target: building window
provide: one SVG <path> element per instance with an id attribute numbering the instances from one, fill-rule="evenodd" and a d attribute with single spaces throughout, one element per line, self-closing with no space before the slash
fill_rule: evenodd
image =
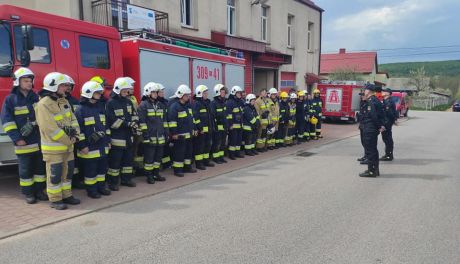
<path id="1" fill-rule="evenodd" d="M 228 35 L 235 35 L 236 29 L 236 19 L 235 4 L 235 0 L 227 0 L 227 31 Z"/>
<path id="2" fill-rule="evenodd" d="M 314 29 L 314 23 L 310 22 L 308 23 L 307 42 L 307 48 L 308 52 L 313 52 L 313 48 L 314 34 L 313 35 Z"/>
<path id="3" fill-rule="evenodd" d="M 294 16 L 290 15 L 288 15 L 287 22 L 287 46 L 289 47 L 293 47 L 293 35 L 294 37 L 293 30 L 293 24 Z"/>
<path id="4" fill-rule="evenodd" d="M 268 19 L 269 7 L 265 6 L 262 6 L 261 23 L 261 40 L 267 42 L 269 38 L 268 34 L 269 30 L 268 29 Z"/>
<path id="5" fill-rule="evenodd" d="M 83 36 L 79 36 L 80 52 L 80 58 L 82 66 L 87 68 L 110 69 L 110 62 L 108 42 L 104 40 Z"/>
<path id="6" fill-rule="evenodd" d="M 51 63 L 50 46 L 49 35 L 48 30 L 37 28 L 33 28 L 32 31 L 34 46 L 33 50 L 29 51 L 31 58 L 31 62 L 38 63 L 47 63 L 47 64 Z M 16 25 L 14 28 L 15 43 L 17 60 L 20 60 L 20 54 L 23 48 L 23 38 L 22 34 L 21 25 Z"/>
<path id="7" fill-rule="evenodd" d="M 181 23 L 184 27 L 185 26 L 191 27 L 192 25 L 193 5 L 193 0 L 180 0 L 181 2 Z"/>
<path id="8" fill-rule="evenodd" d="M 117 1 L 112 1 L 111 4 L 112 26 L 116 27 L 121 31 L 126 30 L 127 28 L 127 4 L 131 4 L 129 0 L 119 0 Z"/>

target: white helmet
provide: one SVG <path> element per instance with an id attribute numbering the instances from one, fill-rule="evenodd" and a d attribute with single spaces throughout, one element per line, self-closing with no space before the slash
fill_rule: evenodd
<path id="1" fill-rule="evenodd" d="M 204 93 L 209 90 L 207 86 L 203 85 L 198 85 L 195 90 L 195 96 L 198 98 L 202 98 Z"/>
<path id="2" fill-rule="evenodd" d="M 20 78 L 24 78 L 25 77 L 34 79 L 34 74 L 30 69 L 23 67 L 22 67 L 18 69 L 14 72 L 14 80 L 13 84 L 14 86 L 18 86 L 20 85 L 19 82 Z"/>
<path id="3" fill-rule="evenodd" d="M 94 93 L 97 92 L 103 92 L 104 90 L 102 86 L 97 82 L 93 81 L 88 81 L 82 86 L 81 91 L 81 96 L 86 98 L 91 99 L 92 98 Z"/>
<path id="4" fill-rule="evenodd" d="M 134 86 L 135 82 L 135 80 L 130 77 L 123 77 L 133 86 Z"/>
<path id="5" fill-rule="evenodd" d="M 220 91 L 223 89 L 226 89 L 224 85 L 222 84 L 216 84 L 214 87 L 214 97 L 218 96 L 220 95 Z"/>
<path id="6" fill-rule="evenodd" d="M 148 83 L 144 86 L 144 91 L 143 95 L 149 97 L 152 91 L 153 92 L 154 90 L 154 86 L 157 84 L 153 82 L 150 82 Z"/>
<path id="7" fill-rule="evenodd" d="M 115 94 L 120 94 L 121 90 L 128 89 L 132 89 L 133 87 L 133 83 L 129 82 L 125 77 L 119 77 L 121 78 L 117 78 L 114 83 L 114 87 L 113 90 Z"/>
<path id="8" fill-rule="evenodd" d="M 46 75 L 43 82 L 43 89 L 52 92 L 57 92 L 58 88 L 59 85 L 68 83 L 68 81 L 64 74 L 57 72 L 51 72 Z"/>
<path id="9" fill-rule="evenodd" d="M 233 86 L 231 89 L 231 94 L 234 95 L 235 95 L 239 92 L 243 92 L 243 89 L 239 86 Z"/>
<path id="10" fill-rule="evenodd" d="M 256 98 L 257 97 L 253 94 L 248 94 L 245 99 L 245 100 L 248 105 L 251 101 L 251 100 L 255 100 Z"/>
<path id="11" fill-rule="evenodd" d="M 270 88 L 268 92 L 269 95 L 276 94 L 278 94 L 278 90 L 275 88 Z"/>
<path id="12" fill-rule="evenodd" d="M 163 84 L 159 83 L 155 83 L 154 87 L 154 91 L 158 92 L 164 90 L 165 90 L 165 88 Z"/>
<path id="13" fill-rule="evenodd" d="M 291 93 L 290 95 L 290 99 L 297 99 L 298 97 L 296 93 Z"/>
<path id="14" fill-rule="evenodd" d="M 190 95 L 191 93 L 191 91 L 188 85 L 182 84 L 177 89 L 175 93 L 171 98 L 182 98 L 184 94 L 185 95 L 187 94 Z"/>

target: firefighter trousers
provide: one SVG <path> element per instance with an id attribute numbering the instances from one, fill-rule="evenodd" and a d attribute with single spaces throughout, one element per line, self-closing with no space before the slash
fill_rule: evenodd
<path id="1" fill-rule="evenodd" d="M 278 129 L 275 134 L 275 144 L 278 146 L 285 144 L 285 139 L 287 135 L 287 127 L 284 123 L 282 124 L 280 123 L 278 127 Z"/>
<path id="2" fill-rule="evenodd" d="M 200 163 L 208 163 L 209 161 L 211 149 L 212 141 L 211 134 L 207 133 L 199 134 L 199 135 L 193 139 L 193 148 L 195 157 L 195 161 L 197 164 Z"/>
<path id="3" fill-rule="evenodd" d="M 306 124 L 305 120 L 298 119 L 296 125 L 296 130 L 297 138 L 301 140 L 304 139 L 306 131 Z M 309 132 L 308 130 L 308 134 L 309 136 Z"/>
<path id="4" fill-rule="evenodd" d="M 361 127 L 360 130 L 360 140 L 363 147 L 363 149 L 365 149 L 365 145 L 363 133 L 363 129 Z M 366 157 L 365 155 L 364 153 L 364 157 Z"/>
<path id="5" fill-rule="evenodd" d="M 225 154 L 226 138 L 226 132 L 224 131 L 214 131 L 212 135 L 212 144 L 211 148 L 212 158 L 215 160 L 222 160 Z"/>
<path id="6" fill-rule="evenodd" d="M 228 145 L 229 155 L 234 156 L 241 150 L 241 145 L 243 141 L 243 132 L 241 128 L 234 128 L 229 130 L 229 140 Z"/>
<path id="7" fill-rule="evenodd" d="M 95 194 L 105 189 L 105 184 L 108 167 L 108 157 L 104 157 L 100 158 L 86 159 L 83 158 L 79 159 L 79 163 L 85 168 L 84 173 L 84 181 L 88 194 Z"/>
<path id="8" fill-rule="evenodd" d="M 265 126 L 259 126 L 257 130 L 256 148 L 259 149 L 263 149 L 266 147 L 267 139 L 267 127 Z"/>
<path id="9" fill-rule="evenodd" d="M 382 138 L 385 144 L 385 155 L 387 156 L 391 156 L 393 155 L 393 151 L 394 145 L 392 134 L 392 126 L 387 126 L 385 131 L 383 132 L 382 133 Z"/>
<path id="10" fill-rule="evenodd" d="M 287 135 L 285 139 L 285 143 L 289 145 L 293 144 L 295 139 L 296 132 L 296 128 L 295 126 L 292 126 L 288 127 L 287 131 Z"/>
<path id="11" fill-rule="evenodd" d="M 162 145 L 147 144 L 149 143 L 143 145 L 144 151 L 143 164 L 144 162 L 144 173 L 147 178 L 151 178 L 155 175 L 159 175 L 159 172 L 163 155 L 163 152 L 164 146 Z"/>
<path id="12" fill-rule="evenodd" d="M 133 174 L 133 149 L 130 147 L 126 148 L 122 148 L 112 147 L 109 154 L 109 163 L 108 161 L 109 166 L 107 174 L 108 176 L 108 181 L 107 181 L 110 186 L 118 186 L 120 183 L 120 179 L 124 183 L 131 181 Z"/>
<path id="13" fill-rule="evenodd" d="M 257 137 L 256 131 L 250 130 L 244 130 L 243 133 L 244 148 L 246 152 L 251 152 L 249 151 L 255 150 L 256 142 L 256 135 Z"/>
<path id="14" fill-rule="evenodd" d="M 379 132 L 375 130 L 368 130 L 364 129 L 363 132 L 363 138 L 365 146 L 365 156 L 367 157 L 368 161 L 368 170 L 374 172 L 378 171 L 379 163 L 379 155 L 377 146 L 378 142 L 378 138 Z"/>
<path id="15" fill-rule="evenodd" d="M 189 169 L 191 168 L 193 152 L 192 140 L 190 138 L 186 138 L 180 137 L 179 139 L 175 140 L 173 140 L 173 162 L 172 166 L 174 170 L 175 173 L 182 173 L 185 169 Z"/>
<path id="16" fill-rule="evenodd" d="M 74 159 L 74 167 L 72 179 L 72 186 L 77 186 L 84 182 L 84 166 L 81 165 L 79 159 L 75 158 L 77 159 Z M 74 157 L 77 157 L 77 148 L 74 148 Z"/>
<path id="17" fill-rule="evenodd" d="M 165 145 L 163 147 L 163 155 L 161 161 L 162 165 L 162 169 L 168 168 L 171 167 L 171 152 L 172 148 L 170 146 L 170 142 L 171 141 L 167 140 Z"/>
<path id="18" fill-rule="evenodd" d="M 66 152 L 68 153 L 56 154 L 43 154 L 43 159 L 46 164 L 46 169 L 47 193 L 51 202 L 57 202 L 61 201 L 66 198 L 72 196 L 71 184 L 74 168 L 74 157 L 73 152 Z"/>
<path id="19" fill-rule="evenodd" d="M 32 153 L 18 155 L 18 162 L 19 178 L 21 190 L 21 193 L 27 196 L 32 196 L 39 192 L 45 190 L 46 185 L 45 168 L 45 164 L 41 152 L 37 151 Z"/>

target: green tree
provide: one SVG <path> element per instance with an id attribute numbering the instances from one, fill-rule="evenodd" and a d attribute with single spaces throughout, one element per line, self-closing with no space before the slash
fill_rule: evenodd
<path id="1" fill-rule="evenodd" d="M 329 79 L 333 81 L 358 81 L 362 80 L 362 78 L 360 74 L 357 71 L 356 67 L 354 68 L 338 68 L 334 70 L 330 75 L 329 73 Z"/>

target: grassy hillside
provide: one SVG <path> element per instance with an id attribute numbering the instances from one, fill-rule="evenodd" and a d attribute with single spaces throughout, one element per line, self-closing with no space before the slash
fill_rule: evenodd
<path id="1" fill-rule="evenodd" d="M 422 67 L 424 65 L 427 76 L 460 76 L 460 60 L 453 60 L 451 61 L 425 62 L 415 62 L 399 63 L 383 64 L 379 65 L 379 71 L 385 71 L 389 72 L 390 77 L 408 77 L 410 72 L 411 71 Z"/>

